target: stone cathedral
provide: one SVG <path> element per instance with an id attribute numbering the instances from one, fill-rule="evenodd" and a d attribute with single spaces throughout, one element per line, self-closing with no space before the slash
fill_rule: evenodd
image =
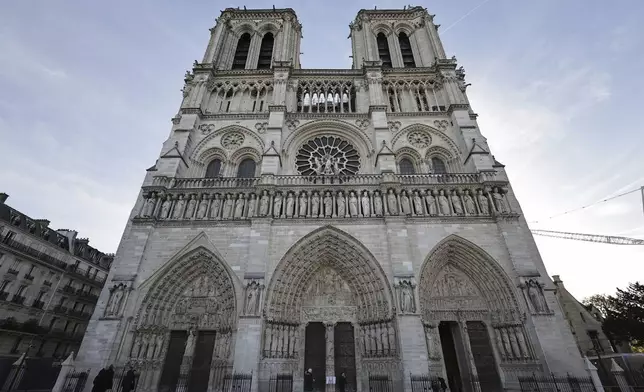
<path id="1" fill-rule="evenodd" d="M 351 69 L 302 69 L 299 61 L 302 28 L 293 9 L 224 9 L 212 29 L 204 57 L 186 73 L 182 103 L 155 164 L 149 168 L 124 233 L 109 276 L 76 361 L 78 367 L 92 369 L 90 380 L 103 365 L 133 366 L 139 375 L 138 391 L 220 391 L 241 380 L 253 391 L 275 391 L 276 380 L 289 380 L 290 390 L 334 391 L 340 377 L 346 377 L 346 391 L 376 391 L 375 383 L 387 382 L 394 391 L 411 391 L 413 377 L 441 377 L 452 392 L 517 389 L 519 376 L 536 373 L 584 374 L 583 363 L 535 244 L 501 163 L 494 159 L 467 97 L 465 74 L 455 57 L 446 57 L 433 17 L 422 6 L 395 10 L 360 10 L 349 26 L 353 63 Z"/>

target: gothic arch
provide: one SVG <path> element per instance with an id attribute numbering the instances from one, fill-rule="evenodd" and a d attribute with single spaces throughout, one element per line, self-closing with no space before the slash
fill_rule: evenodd
<path id="1" fill-rule="evenodd" d="M 242 133 L 245 138 L 243 145 L 240 147 L 252 147 L 257 150 L 264 151 L 264 142 L 255 132 L 245 127 L 237 125 L 229 125 L 212 132 L 201 140 L 196 146 L 190 158 L 195 161 L 201 161 L 201 157 L 211 149 L 220 149 L 219 146 L 214 145 L 215 141 L 216 140 L 229 131 L 237 131 Z M 249 143 L 249 140 L 254 141 Z"/>
<path id="2" fill-rule="evenodd" d="M 312 138 L 318 136 L 337 136 L 350 142 L 360 155 L 360 164 L 361 170 L 370 166 L 368 163 L 372 154 L 375 150 L 372 142 L 368 135 L 362 130 L 355 126 L 346 122 L 329 120 L 320 120 L 316 121 L 312 121 L 300 126 L 296 132 L 291 132 L 286 138 L 283 143 L 283 151 L 287 152 L 291 163 L 293 172 L 296 172 L 295 163 L 294 159 L 300 146 Z"/>
<path id="3" fill-rule="evenodd" d="M 432 312 L 444 310 L 432 308 L 433 292 L 436 286 L 438 277 L 447 270 L 451 270 L 456 274 L 460 274 L 475 286 L 471 292 L 459 295 L 473 297 L 475 309 L 466 309 L 458 307 L 459 311 L 477 310 L 483 311 L 494 321 L 517 322 L 519 315 L 519 304 L 509 277 L 493 258 L 483 250 L 469 241 L 456 235 L 450 235 L 437 244 L 427 257 L 421 269 L 419 287 L 420 306 L 423 319 L 428 321 L 433 319 Z M 480 301 L 477 305 L 476 301 Z"/>
<path id="4" fill-rule="evenodd" d="M 396 144 L 402 136 L 405 136 L 411 131 L 417 130 L 429 133 L 432 138 L 432 142 L 430 148 L 436 145 L 441 145 L 452 153 L 453 156 L 460 156 L 460 151 L 454 141 L 441 132 L 430 126 L 423 124 L 412 124 L 399 131 L 392 140 L 391 144 L 394 149 L 399 148 Z"/>
<path id="5" fill-rule="evenodd" d="M 412 148 L 408 147 L 401 147 L 395 152 L 395 156 L 397 164 L 400 164 L 400 161 L 405 158 L 409 159 L 413 164 L 416 174 L 419 174 L 423 172 L 423 167 L 422 163 L 423 161 L 421 155 L 417 151 Z"/>
<path id="6" fill-rule="evenodd" d="M 258 26 L 257 31 L 260 35 L 262 38 L 266 33 L 270 32 L 273 33 L 276 38 L 279 31 L 280 31 L 280 27 L 275 24 L 275 23 L 271 21 L 267 21 L 265 22 L 264 22 Z"/>
<path id="7" fill-rule="evenodd" d="M 149 278 L 140 286 L 140 290 L 145 293 L 134 322 L 135 328 L 140 329 L 189 329 L 197 326 L 201 329 L 228 330 L 234 329 L 237 317 L 237 300 L 235 278 L 229 270 L 222 258 L 203 246 L 198 247 L 169 262 L 159 271 Z M 196 318 L 199 314 L 191 314 L 184 309 L 177 308 L 187 298 L 204 298 L 214 306 L 203 311 L 212 318 L 206 320 Z"/>
<path id="8" fill-rule="evenodd" d="M 236 39 L 237 40 L 245 33 L 247 33 L 251 35 L 251 40 L 255 33 L 255 29 L 251 23 L 249 22 L 245 22 L 238 25 L 231 29 L 232 32 Z M 236 41 L 235 44 L 236 46 Z"/>
<path id="9" fill-rule="evenodd" d="M 388 37 L 393 33 L 392 27 L 388 25 L 383 22 L 380 22 L 372 27 L 372 32 L 376 37 L 379 33 L 383 33 L 386 37 Z"/>
<path id="10" fill-rule="evenodd" d="M 393 305 L 391 289 L 384 272 L 375 258 L 363 244 L 347 233 L 331 226 L 325 226 L 310 233 L 294 244 L 282 258 L 275 270 L 268 287 L 264 313 L 267 320 L 299 324 L 304 291 L 320 268 L 330 267 L 342 276 L 354 294 L 358 309 L 357 319 L 362 322 L 389 320 L 393 317 Z"/>
<path id="11" fill-rule="evenodd" d="M 402 22 L 398 22 L 394 27 L 393 31 L 396 36 L 399 36 L 400 33 L 403 32 L 411 39 L 411 38 L 415 31 L 412 27 L 412 26 L 407 23 Z"/>

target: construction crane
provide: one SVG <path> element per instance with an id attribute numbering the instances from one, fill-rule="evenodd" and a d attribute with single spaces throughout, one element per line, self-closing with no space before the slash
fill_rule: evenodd
<path id="1" fill-rule="evenodd" d="M 543 236 L 583 241 L 621 245 L 644 245 L 644 239 L 638 239 L 625 237 L 602 235 L 588 234 L 565 232 L 545 230 L 531 230 L 532 234 Z"/>

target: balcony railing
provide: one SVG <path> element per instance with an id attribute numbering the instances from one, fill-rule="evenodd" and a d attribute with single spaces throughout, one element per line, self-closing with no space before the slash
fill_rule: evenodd
<path id="1" fill-rule="evenodd" d="M 9 268 L 7 272 L 9 274 L 14 275 L 18 275 L 19 271 L 11 268 Z"/>
<path id="2" fill-rule="evenodd" d="M 33 302 L 32 307 L 38 309 L 42 309 L 44 306 L 44 302 L 42 301 L 37 300 Z"/>
<path id="3" fill-rule="evenodd" d="M 52 282 L 50 281 L 45 280 L 43 283 L 44 287 L 45 286 L 51 287 L 52 286 Z"/>
<path id="4" fill-rule="evenodd" d="M 33 281 L 34 280 L 34 276 L 30 274 L 26 274 L 24 277 L 25 280 Z"/>
<path id="5" fill-rule="evenodd" d="M 7 292 L 0 292 L 0 301 L 6 301 L 8 297 L 9 293 Z"/>
<path id="6" fill-rule="evenodd" d="M 66 314 L 68 310 L 66 307 L 60 305 L 56 305 L 53 310 L 55 313 L 62 314 Z"/>
<path id="7" fill-rule="evenodd" d="M 14 295 L 11 300 L 11 302 L 17 304 L 22 305 L 24 302 L 25 298 L 24 296 Z"/>

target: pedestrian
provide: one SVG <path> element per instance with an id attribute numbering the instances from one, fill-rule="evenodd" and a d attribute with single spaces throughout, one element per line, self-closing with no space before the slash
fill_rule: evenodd
<path id="1" fill-rule="evenodd" d="M 93 383 L 92 392 L 104 392 L 111 388 L 112 386 L 113 369 L 110 365 L 110 367 L 106 367 L 100 370 L 96 377 L 94 378 Z"/>
<path id="2" fill-rule="evenodd" d="M 304 391 L 307 392 L 313 391 L 313 385 L 314 381 L 311 367 L 305 371 L 304 378 Z"/>
<path id="3" fill-rule="evenodd" d="M 337 384 L 339 391 L 340 392 L 346 392 L 346 384 L 347 380 L 345 371 L 344 373 L 343 371 L 337 379 Z"/>
<path id="4" fill-rule="evenodd" d="M 127 371 L 123 377 L 121 383 L 122 392 L 130 392 L 134 390 L 135 388 L 135 375 L 134 371 L 132 367 L 128 366 Z"/>

